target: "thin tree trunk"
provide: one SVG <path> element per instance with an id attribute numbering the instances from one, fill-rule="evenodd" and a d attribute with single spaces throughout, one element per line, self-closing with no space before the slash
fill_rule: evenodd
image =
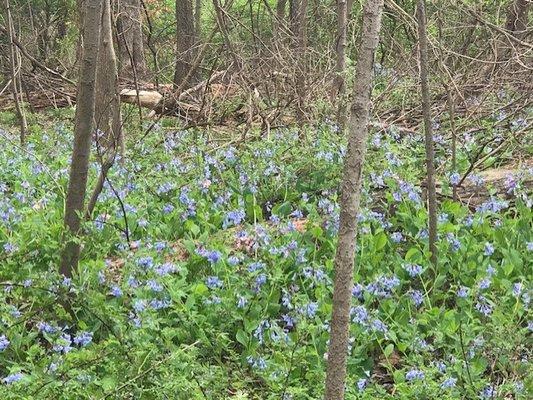
<path id="1" fill-rule="evenodd" d="M 276 4 L 276 19 L 274 22 L 274 37 L 278 40 L 280 40 L 282 36 L 283 27 L 285 23 L 286 8 L 287 4 L 287 0 L 278 0 Z"/>
<path id="2" fill-rule="evenodd" d="M 98 148 L 102 150 L 101 154 L 106 153 L 109 155 L 113 154 L 120 145 L 122 139 L 122 135 L 120 111 L 120 98 L 118 92 L 118 80 L 117 61 L 113 43 L 110 0 L 103 0 L 102 17 L 97 66 L 96 85 L 95 117 L 96 129 L 99 133 L 96 137 L 104 140 L 97 142 Z"/>
<path id="3" fill-rule="evenodd" d="M 9 0 L 5 0 L 7 29 L 9 38 L 10 56 L 10 61 L 11 89 L 20 126 L 20 141 L 22 145 L 24 144 L 26 139 L 27 125 L 26 117 L 24 112 L 23 105 L 22 87 L 21 83 L 20 72 L 21 65 L 19 51 L 14 41 L 15 31 L 11 13 L 10 3 Z"/>
<path id="4" fill-rule="evenodd" d="M 344 98 L 345 90 L 346 51 L 347 41 L 347 0 L 337 0 L 337 33 L 336 54 L 337 58 L 336 63 L 336 76 L 333 93 L 334 93 L 333 99 L 338 99 L 337 122 L 342 131 L 344 128 L 346 121 L 346 102 Z"/>
<path id="5" fill-rule="evenodd" d="M 297 93 L 296 115 L 298 124 L 302 125 L 305 123 L 306 109 L 306 86 L 307 64 L 306 56 L 307 38 L 307 12 L 308 0 L 291 0 L 291 29 L 294 41 L 295 57 L 297 65 L 295 73 L 296 95 Z"/>
<path id="6" fill-rule="evenodd" d="M 67 277 L 72 276 L 73 270 L 77 268 L 80 251 L 80 246 L 76 238 L 80 233 L 80 214 L 83 212 L 87 181 L 95 105 L 95 89 L 96 69 L 100 31 L 100 24 L 102 5 L 102 0 L 85 0 L 84 25 L 82 44 L 83 52 L 78 91 L 74 133 L 74 145 L 70 169 L 69 180 L 66 202 L 64 222 L 67 233 L 65 237 L 65 246 L 62 253 L 60 272 Z"/>
<path id="7" fill-rule="evenodd" d="M 357 226 L 357 216 L 359 212 L 362 174 L 367 140 L 374 57 L 375 51 L 379 41 L 379 35 L 383 6 L 383 0 L 367 0 L 364 6 L 362 24 L 362 33 L 359 46 L 358 59 L 355 73 L 354 98 L 351 108 L 351 113 L 348 125 L 349 133 L 347 153 L 345 159 L 341 189 L 339 235 L 334 265 L 335 269 L 333 300 L 333 310 L 328 357 L 325 400 L 344 400 L 346 374 L 346 363 L 349 333 L 349 317 L 351 305 Z"/>
<path id="8" fill-rule="evenodd" d="M 173 82 L 175 87 L 180 87 L 182 83 L 186 83 L 186 87 L 197 82 L 198 78 L 196 71 L 193 71 L 193 73 L 187 82 L 184 82 L 185 77 L 189 75 L 189 71 L 195 58 L 197 41 L 197 37 L 194 25 L 193 9 L 191 0 L 176 0 L 175 7 L 176 14 L 177 34 L 176 40 L 177 46 L 176 60 L 174 78 Z"/>
<path id="9" fill-rule="evenodd" d="M 195 25 L 194 27 L 197 37 L 200 37 L 201 33 L 201 16 L 202 0 L 196 0 L 195 5 L 195 13 L 194 11 Z"/>
<path id="10" fill-rule="evenodd" d="M 142 9 L 140 0 L 119 0 L 117 24 L 117 28 L 119 51 L 119 55 L 121 71 L 121 75 L 126 74 L 132 76 L 136 75 L 141 76 L 146 73 L 146 63 L 144 54 L 144 50 L 142 26 Z"/>
<path id="11" fill-rule="evenodd" d="M 453 96 L 452 89 L 448 87 L 448 103 L 450 123 L 450 128 L 452 136 L 451 151 L 451 161 L 452 165 L 451 169 L 453 173 L 457 173 L 457 158 L 456 154 L 457 144 L 457 138 L 455 122 L 455 100 Z M 452 195 L 453 201 L 457 201 L 458 197 L 457 190 L 457 185 L 453 183 L 452 186 Z"/>
<path id="12" fill-rule="evenodd" d="M 435 177 L 434 152 L 434 148 L 431 117 L 431 103 L 428 76 L 428 45 L 426 25 L 425 0 L 418 0 L 416 13 L 418 24 L 419 46 L 420 82 L 421 89 L 423 114 L 425 137 L 426 159 L 427 179 L 429 234 L 429 247 L 431 254 L 431 261 L 435 266 L 437 263 L 437 249 L 436 245 L 437 237 L 437 207 Z"/>
<path id="13" fill-rule="evenodd" d="M 120 97 L 118 93 L 118 79 L 117 62 L 113 44 L 110 0 L 104 0 L 104 8 L 102 14 L 101 32 L 96 81 L 95 119 L 97 132 L 101 132 L 97 137 L 97 146 L 101 163 L 101 171 L 88 203 L 86 214 L 86 220 L 90 218 L 102 189 L 109 170 L 113 166 L 118 149 L 123 159 L 124 155 L 124 145 L 120 107 Z"/>

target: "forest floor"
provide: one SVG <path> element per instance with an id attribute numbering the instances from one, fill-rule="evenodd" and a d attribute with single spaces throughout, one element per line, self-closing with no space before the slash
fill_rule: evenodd
<path id="1" fill-rule="evenodd" d="M 92 219 L 85 223 L 82 256 L 78 273 L 71 281 L 56 274 L 60 254 L 64 204 L 72 142 L 72 124 L 66 111 L 49 111 L 32 118 L 27 147 L 19 146 L 12 115 L 0 113 L 0 135 L 4 144 L 0 152 L 0 399 L 320 399 L 323 392 L 332 290 L 333 261 L 338 220 L 338 187 L 346 141 L 326 122 L 299 132 L 296 128 L 280 129 L 258 140 L 253 134 L 246 141 L 215 137 L 206 130 L 175 131 L 166 128 L 172 120 L 164 120 L 145 137 L 128 126 L 126 159 L 112 168 Z M 494 140 L 473 159 L 484 137 L 460 136 L 456 167 L 461 176 L 476 164 L 459 188 L 459 202 L 452 201 L 449 135 L 446 126 L 435 131 L 439 192 L 439 262 L 436 268 L 429 264 L 423 187 L 424 145 L 419 132 L 403 133 L 391 126 L 373 131 L 369 144 L 360 217 L 348 368 L 347 399 L 527 399 L 532 397 L 531 335 L 533 320 L 530 309 L 533 241 L 531 205 L 532 159 L 527 147 L 511 146 L 493 154 L 502 141 Z M 100 165 L 92 159 L 89 188 L 93 187 Z M 493 130 L 507 137 L 517 132 L 513 124 Z"/>

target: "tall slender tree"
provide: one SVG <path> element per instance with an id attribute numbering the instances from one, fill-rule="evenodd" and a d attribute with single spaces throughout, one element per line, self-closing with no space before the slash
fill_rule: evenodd
<path id="1" fill-rule="evenodd" d="M 346 120 L 346 101 L 344 100 L 345 88 L 346 53 L 347 37 L 347 21 L 348 7 L 347 0 L 337 0 L 337 30 L 336 53 L 336 74 L 333 93 L 334 94 L 334 98 L 339 99 L 337 114 L 337 122 L 342 129 L 344 127 Z"/>
<path id="2" fill-rule="evenodd" d="M 111 9 L 110 0 L 104 0 L 103 6 L 97 69 L 96 78 L 95 118 L 96 142 L 101 167 L 98 179 L 87 204 L 86 218 L 90 218 L 102 190 L 109 171 L 115 161 L 118 151 L 124 157 L 124 144 L 120 106 L 120 97 L 118 91 L 118 77 L 117 60 L 113 43 Z"/>
<path id="3" fill-rule="evenodd" d="M 118 92 L 118 81 L 117 60 L 113 42 L 111 11 L 110 0 L 103 0 L 102 17 L 97 66 L 96 85 L 95 116 L 96 129 L 99 133 L 97 136 L 98 140 L 97 144 L 99 149 L 104 153 L 112 154 L 117 147 L 122 147 L 122 134 L 120 112 L 120 100 Z"/>
<path id="4" fill-rule="evenodd" d="M 195 7 L 194 14 L 195 22 L 194 26 L 196 34 L 199 37 L 201 34 L 201 16 L 202 4 L 202 0 L 196 0 L 195 3 Z"/>
<path id="5" fill-rule="evenodd" d="M 426 175 L 428 210 L 428 215 L 429 247 L 431 254 L 431 261 L 435 266 L 437 263 L 437 207 L 434 156 L 434 147 L 431 117 L 431 106 L 430 91 L 428 77 L 428 44 L 426 22 L 425 0 L 418 0 L 416 12 L 418 25 L 419 46 L 420 88 L 421 86 L 422 103 L 425 139 L 426 161 Z"/>
<path id="6" fill-rule="evenodd" d="M 85 6 L 82 43 L 82 59 L 77 97 L 74 133 L 74 146 L 70 168 L 69 181 L 66 200 L 64 222 L 66 230 L 65 245 L 62 253 L 60 271 L 65 276 L 71 276 L 78 263 L 80 251 L 80 246 L 77 237 L 80 233 L 81 222 L 80 217 L 83 211 L 86 191 L 89 162 L 95 105 L 95 89 L 96 71 L 101 21 L 101 15 L 103 0 L 85 0 Z"/>
<path id="7" fill-rule="evenodd" d="M 354 96 L 347 128 L 349 132 L 347 153 L 345 157 L 341 188 L 339 233 L 334 265 L 335 270 L 332 319 L 330 326 L 330 343 L 328 355 L 325 400 L 344 400 L 346 373 L 346 363 L 349 334 L 349 317 L 351 305 L 357 226 L 357 216 L 359 212 L 361 189 L 361 183 L 368 131 L 374 58 L 374 54 L 379 41 L 379 36 L 383 6 L 383 0 L 367 0 L 363 8 L 362 31 L 359 45 L 358 58 L 355 73 Z"/>
<path id="8" fill-rule="evenodd" d="M 276 19 L 274 22 L 274 37 L 279 40 L 281 37 L 282 32 L 284 24 L 285 24 L 285 19 L 287 4 L 287 0 L 278 0 L 276 4 Z"/>
<path id="9" fill-rule="evenodd" d="M 296 68 L 296 74 L 295 79 L 297 99 L 296 110 L 296 117 L 300 125 L 305 122 L 306 98 L 306 87 L 307 65 L 306 53 L 307 41 L 307 16 L 308 0 L 291 0 L 290 7 L 290 24 L 292 33 L 295 52 Z"/>
<path id="10" fill-rule="evenodd" d="M 183 84 L 187 86 L 196 82 L 198 78 L 196 71 L 189 75 L 190 69 L 194 68 L 193 63 L 195 59 L 197 42 L 197 36 L 195 31 L 193 9 L 191 0 L 176 0 L 175 6 L 177 30 L 176 45 L 176 57 L 175 70 L 173 82 L 175 87 L 179 87 Z M 188 82 L 183 81 L 188 75 Z"/>
<path id="11" fill-rule="evenodd" d="M 14 100 L 16 112 L 19 120 L 20 134 L 20 140 L 21 144 L 24 144 L 26 138 L 27 126 L 27 122 L 23 104 L 22 90 L 20 65 L 21 66 L 19 50 L 15 43 L 15 28 L 13 22 L 11 11 L 11 5 L 9 0 L 5 0 L 5 10 L 10 52 L 9 59 L 9 64 L 11 84 L 11 90 Z"/>
<path id="12" fill-rule="evenodd" d="M 121 75 L 126 74 L 138 76 L 142 76 L 146 71 L 146 63 L 144 53 L 144 46 L 142 26 L 143 25 L 141 0 L 118 0 L 117 31 Z"/>

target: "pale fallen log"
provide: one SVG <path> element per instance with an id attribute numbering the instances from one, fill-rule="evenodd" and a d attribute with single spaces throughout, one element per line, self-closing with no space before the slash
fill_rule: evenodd
<path id="1" fill-rule="evenodd" d="M 123 89 L 120 93 L 120 97 L 121 101 L 125 103 L 139 105 L 144 108 L 147 108 L 152 110 L 155 109 L 163 97 L 163 95 L 157 91 L 139 90 L 138 92 L 134 89 Z"/>

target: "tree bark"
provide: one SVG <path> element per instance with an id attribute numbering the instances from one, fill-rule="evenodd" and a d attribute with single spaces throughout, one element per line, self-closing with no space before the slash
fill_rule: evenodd
<path id="1" fill-rule="evenodd" d="M 26 142 L 27 122 L 23 107 L 23 103 L 22 88 L 20 74 L 21 63 L 19 51 L 15 43 L 15 31 L 11 13 L 10 3 L 9 0 L 5 0 L 6 16 L 6 20 L 8 33 L 10 54 L 9 58 L 11 63 L 9 64 L 11 79 L 11 90 L 14 100 L 15 106 L 20 128 L 20 141 L 22 145 Z"/>
<path id="2" fill-rule="evenodd" d="M 113 43 L 110 0 L 103 0 L 103 5 L 96 77 L 95 126 L 98 133 L 97 138 L 97 144 L 102 156 L 106 153 L 108 156 L 113 154 L 118 147 L 121 147 L 122 137 L 120 110 L 120 98 L 118 92 L 118 76 L 116 55 Z"/>
<path id="3" fill-rule="evenodd" d="M 125 74 L 132 76 L 143 76 L 146 72 L 146 63 L 144 53 L 144 48 L 142 26 L 142 11 L 141 0 L 119 0 L 117 24 L 117 30 L 121 75 Z"/>
<path id="4" fill-rule="evenodd" d="M 298 124 L 302 125 L 305 123 L 306 109 L 306 86 L 307 64 L 306 56 L 307 38 L 307 12 L 308 0 L 291 0 L 290 6 L 291 16 L 291 32 L 293 36 L 296 62 L 295 79 L 296 92 L 297 96 L 296 113 Z"/>
<path id="5" fill-rule="evenodd" d="M 194 70 L 191 76 L 188 72 L 193 66 L 193 62 L 195 58 L 197 42 L 197 36 L 195 31 L 194 22 L 193 9 L 191 0 L 176 0 L 175 4 L 177 31 L 176 43 L 177 43 L 176 63 L 173 83 L 176 88 L 185 84 L 185 88 L 198 81 L 198 74 Z M 188 75 L 190 75 L 187 81 L 183 82 Z"/>
<path id="6" fill-rule="evenodd" d="M 282 35 L 283 27 L 285 23 L 287 0 L 278 0 L 276 4 L 276 19 L 274 22 L 274 36 L 277 40 L 281 39 Z"/>
<path id="7" fill-rule="evenodd" d="M 80 251 L 80 247 L 77 237 L 80 233 L 80 216 L 83 212 L 87 181 L 95 105 L 95 90 L 96 68 L 100 31 L 100 25 L 102 6 L 102 0 L 85 0 L 84 25 L 82 44 L 83 52 L 77 99 L 74 133 L 74 145 L 70 169 L 65 211 L 64 222 L 66 231 L 64 248 L 62 252 L 60 271 L 64 275 L 68 277 L 72 276 L 73 270 L 77 268 Z"/>
<path id="8" fill-rule="evenodd" d="M 435 266 L 437 263 L 437 249 L 436 245 L 437 237 L 437 206 L 435 176 L 434 153 L 434 148 L 431 117 L 431 105 L 430 92 L 428 78 L 428 45 L 426 23 L 425 0 L 418 0 L 416 12 L 418 25 L 419 47 L 420 81 L 421 90 L 425 138 L 427 180 L 429 232 L 429 247 L 431 254 L 431 261 Z"/>
<path id="9" fill-rule="evenodd" d="M 346 51 L 347 39 L 347 21 L 348 7 L 347 0 L 337 0 L 337 32 L 336 55 L 336 76 L 333 93 L 334 94 L 333 99 L 338 99 L 337 122 L 342 131 L 344 128 L 346 121 L 346 102 L 344 98 L 345 90 Z"/>
<path id="10" fill-rule="evenodd" d="M 194 13 L 195 23 L 194 27 L 197 37 L 200 37 L 201 33 L 201 18 L 202 0 L 196 0 L 195 5 L 195 9 Z"/>
<path id="11" fill-rule="evenodd" d="M 362 32 L 359 45 L 358 60 L 355 71 L 354 98 L 351 108 L 351 113 L 348 125 L 349 133 L 347 153 L 345 157 L 341 188 L 339 234 L 334 266 L 335 270 L 333 301 L 333 310 L 328 355 L 325 400 L 344 400 L 346 375 L 346 363 L 349 333 L 349 319 L 351 304 L 357 228 L 357 216 L 359 212 L 361 188 L 361 180 L 367 141 L 374 58 L 374 54 L 379 41 L 379 35 L 383 6 L 383 0 L 368 0 L 363 7 Z"/>

